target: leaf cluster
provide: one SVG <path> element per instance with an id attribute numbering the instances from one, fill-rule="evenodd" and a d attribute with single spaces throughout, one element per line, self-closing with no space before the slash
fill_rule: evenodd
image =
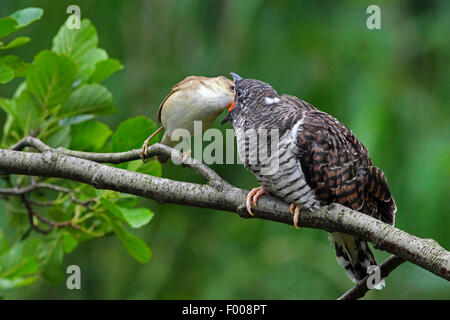
<path id="1" fill-rule="evenodd" d="M 97 46 L 99 41 L 96 29 L 88 19 L 82 19 L 80 29 L 69 29 L 65 22 L 53 38 L 51 49 L 38 52 L 30 63 L 14 55 L 0 55 L 0 84 L 5 84 L 16 78 L 21 79 L 12 97 L 0 97 L 0 107 L 6 114 L 7 118 L 1 135 L 0 148 L 7 148 L 26 136 L 34 135 L 53 147 L 64 147 L 76 150 L 95 152 L 108 152 L 125 151 L 138 147 L 157 127 L 155 123 L 143 116 L 126 120 L 114 131 L 95 117 L 114 114 L 116 110 L 112 94 L 102 82 L 123 68 L 119 60 L 108 57 L 107 51 Z M 82 242 L 110 234 L 116 235 L 130 255 L 140 263 L 147 263 L 151 258 L 152 253 L 146 242 L 132 234 L 129 230 L 143 227 L 152 220 L 153 214 L 149 209 L 138 207 L 137 197 L 110 191 L 97 190 L 81 183 L 51 178 L 34 178 L 5 174 L 0 176 L 0 189 L 18 188 L 37 183 L 48 183 L 65 189 L 37 189 L 25 195 L 35 214 L 31 216 L 32 223 L 45 229 L 45 221 L 40 216 L 55 222 L 69 221 L 71 225 L 54 228 L 49 234 L 40 234 L 30 225 L 30 213 L 19 196 L 0 196 L 0 212 L 4 211 L 8 218 L 9 228 L 0 231 L 0 291 L 29 284 L 42 277 L 55 285 L 64 279 L 63 259 L 65 254 L 69 254 Z M 0 40 L 41 19 L 44 10 L 38 8 L 27 8 L 0 19 Z M 126 169 L 156 176 L 161 176 L 161 167 L 157 161 L 135 161 L 118 166 Z M 18 37 L 6 43 L 0 42 L 0 50 L 7 50 L 24 45 L 31 40 L 26 37 Z"/>

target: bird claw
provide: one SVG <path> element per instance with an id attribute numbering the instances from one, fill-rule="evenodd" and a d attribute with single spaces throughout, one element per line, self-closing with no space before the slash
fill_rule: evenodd
<path id="1" fill-rule="evenodd" d="M 298 220 L 301 209 L 300 208 L 297 204 L 293 203 L 291 203 L 290 206 L 290 213 L 294 215 L 293 219 L 294 227 L 297 229 L 299 229 L 298 224 Z"/>
<path id="2" fill-rule="evenodd" d="M 159 128 L 148 137 L 144 142 L 142 148 L 140 152 L 141 159 L 145 162 L 145 161 L 148 157 L 148 152 L 150 140 L 164 128 L 162 126 Z"/>
<path id="3" fill-rule="evenodd" d="M 268 193 L 264 187 L 261 186 L 257 188 L 254 188 L 248 193 L 246 201 L 246 205 L 247 211 L 249 214 L 253 216 L 254 215 L 251 210 L 251 205 L 253 199 L 254 208 L 255 207 L 257 207 L 257 202 L 258 198 L 262 196 L 263 194 L 267 194 Z"/>
<path id="4" fill-rule="evenodd" d="M 142 148 L 140 152 L 141 159 L 145 162 L 146 158 L 147 160 L 147 156 L 149 145 L 150 138 L 149 140 L 149 138 L 145 140 L 143 144 Z"/>

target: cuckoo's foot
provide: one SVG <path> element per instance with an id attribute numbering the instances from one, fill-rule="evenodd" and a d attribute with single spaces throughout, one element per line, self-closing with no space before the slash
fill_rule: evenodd
<path id="1" fill-rule="evenodd" d="M 251 204 L 252 200 L 255 207 L 257 207 L 257 202 L 258 198 L 264 194 L 269 194 L 269 192 L 262 186 L 261 186 L 257 188 L 254 188 L 249 192 L 247 196 L 246 203 L 247 212 L 251 215 L 253 216 L 253 214 L 251 210 Z"/>
<path id="2" fill-rule="evenodd" d="M 291 203 L 290 208 L 290 213 L 294 215 L 293 220 L 294 225 L 296 229 L 299 229 L 298 224 L 298 220 L 301 208 L 300 210 L 300 208 L 297 204 L 293 203 Z"/>
<path id="3" fill-rule="evenodd" d="M 161 127 L 158 129 L 144 141 L 142 148 L 140 152 L 141 159 L 144 161 L 147 159 L 148 155 L 147 155 L 148 153 L 149 143 L 152 138 L 164 128 L 162 127 Z"/>

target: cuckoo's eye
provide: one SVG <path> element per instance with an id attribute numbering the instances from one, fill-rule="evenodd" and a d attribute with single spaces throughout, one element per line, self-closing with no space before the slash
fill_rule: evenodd
<path id="1" fill-rule="evenodd" d="M 235 89 L 234 85 L 230 85 L 229 87 L 232 91 L 233 90 Z"/>
<path id="2" fill-rule="evenodd" d="M 236 93 L 238 100 L 238 101 L 242 101 L 243 100 L 245 95 L 245 91 L 242 89 L 238 90 L 237 89 Z"/>

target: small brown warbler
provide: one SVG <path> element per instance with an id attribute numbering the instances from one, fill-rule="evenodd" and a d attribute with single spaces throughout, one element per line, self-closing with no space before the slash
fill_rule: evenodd
<path id="1" fill-rule="evenodd" d="M 143 143 L 142 154 L 144 159 L 147 152 L 149 142 L 151 138 L 163 129 L 165 130 L 161 143 L 171 147 L 173 147 L 179 143 L 171 139 L 173 131 L 179 128 L 187 129 L 192 137 L 194 134 L 194 121 L 202 121 L 202 132 L 209 128 L 222 111 L 233 103 L 234 95 L 234 82 L 223 76 L 214 77 L 210 78 L 202 76 L 189 76 L 174 86 L 171 91 L 165 98 L 159 107 L 158 114 L 158 121 L 163 125 L 158 129 Z M 168 157 L 164 156 L 158 156 L 157 160 L 162 163 L 167 161 Z M 183 155 L 190 156 L 190 150 Z"/>

